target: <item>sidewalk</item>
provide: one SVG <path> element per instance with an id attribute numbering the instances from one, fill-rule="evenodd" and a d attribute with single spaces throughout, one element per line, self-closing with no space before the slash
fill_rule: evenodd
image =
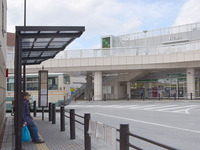
<path id="1" fill-rule="evenodd" d="M 31 142 L 29 142 L 23 143 L 23 148 L 27 150 L 67 150 L 83 150 L 84 148 L 84 141 L 80 138 L 77 135 L 75 140 L 70 140 L 69 134 L 69 130 L 67 126 L 66 127 L 66 131 L 64 132 L 60 132 L 60 124 L 54 124 L 54 125 L 46 119 L 43 121 L 42 122 L 41 117 L 38 117 L 34 118 L 35 121 L 38 125 L 40 137 L 45 140 L 45 143 L 43 144 L 35 144 Z M 2 144 L 1 150 L 8 150 L 14 149 L 15 141 L 14 136 L 14 132 L 13 117 L 8 114 L 7 115 L 7 122 L 5 131 Z M 94 147 L 91 149 L 95 149 Z"/>

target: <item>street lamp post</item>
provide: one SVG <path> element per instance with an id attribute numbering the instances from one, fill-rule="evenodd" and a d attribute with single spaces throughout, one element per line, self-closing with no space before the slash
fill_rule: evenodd
<path id="1" fill-rule="evenodd" d="M 146 33 L 149 31 L 145 30 L 143 31 L 145 40 L 144 43 L 145 41 L 145 51 L 147 55 L 147 50 L 146 43 L 147 45 L 146 40 Z"/>

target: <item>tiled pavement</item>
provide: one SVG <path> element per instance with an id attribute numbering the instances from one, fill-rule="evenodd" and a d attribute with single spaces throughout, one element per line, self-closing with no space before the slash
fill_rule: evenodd
<path id="1" fill-rule="evenodd" d="M 23 148 L 26 150 L 48 149 L 51 150 L 83 150 L 84 148 L 84 143 L 83 139 L 82 139 L 77 136 L 75 140 L 70 140 L 68 127 L 66 127 L 66 131 L 64 132 L 60 132 L 60 124 L 58 124 L 58 123 L 54 125 L 46 119 L 47 120 L 42 121 L 40 117 L 39 118 L 35 118 L 35 122 L 38 124 L 39 132 L 39 133 L 41 136 L 45 141 L 45 145 L 41 144 L 39 144 L 37 145 L 31 142 L 29 142 L 23 143 Z M 7 114 L 7 122 L 2 145 L 1 150 L 9 150 L 14 149 L 14 138 L 13 121 L 13 117 Z M 94 149 L 95 150 L 97 148 L 92 147 L 92 150 Z"/>

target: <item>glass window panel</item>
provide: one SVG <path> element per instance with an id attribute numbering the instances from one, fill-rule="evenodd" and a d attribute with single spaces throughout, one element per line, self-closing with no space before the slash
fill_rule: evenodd
<path id="1" fill-rule="evenodd" d="M 7 91 L 14 91 L 14 83 L 7 83 Z"/>
<path id="2" fill-rule="evenodd" d="M 66 41 L 66 42 L 72 39 L 73 38 L 56 38 L 52 41 Z"/>
<path id="3" fill-rule="evenodd" d="M 34 82 L 33 83 L 29 83 L 25 84 L 27 85 L 27 90 L 38 90 L 38 82 Z"/>
<path id="4" fill-rule="evenodd" d="M 49 77 L 48 80 L 48 89 L 51 90 L 58 90 L 58 77 Z"/>
<path id="5" fill-rule="evenodd" d="M 37 38 L 36 42 L 48 42 L 46 43 L 50 42 L 51 38 Z"/>

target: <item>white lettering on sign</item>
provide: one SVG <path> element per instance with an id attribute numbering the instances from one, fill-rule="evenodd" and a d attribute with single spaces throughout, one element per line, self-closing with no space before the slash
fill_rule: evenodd
<path id="1" fill-rule="evenodd" d="M 182 38 L 181 35 L 177 35 L 179 36 L 171 36 L 170 35 L 169 40 L 178 40 Z"/>

